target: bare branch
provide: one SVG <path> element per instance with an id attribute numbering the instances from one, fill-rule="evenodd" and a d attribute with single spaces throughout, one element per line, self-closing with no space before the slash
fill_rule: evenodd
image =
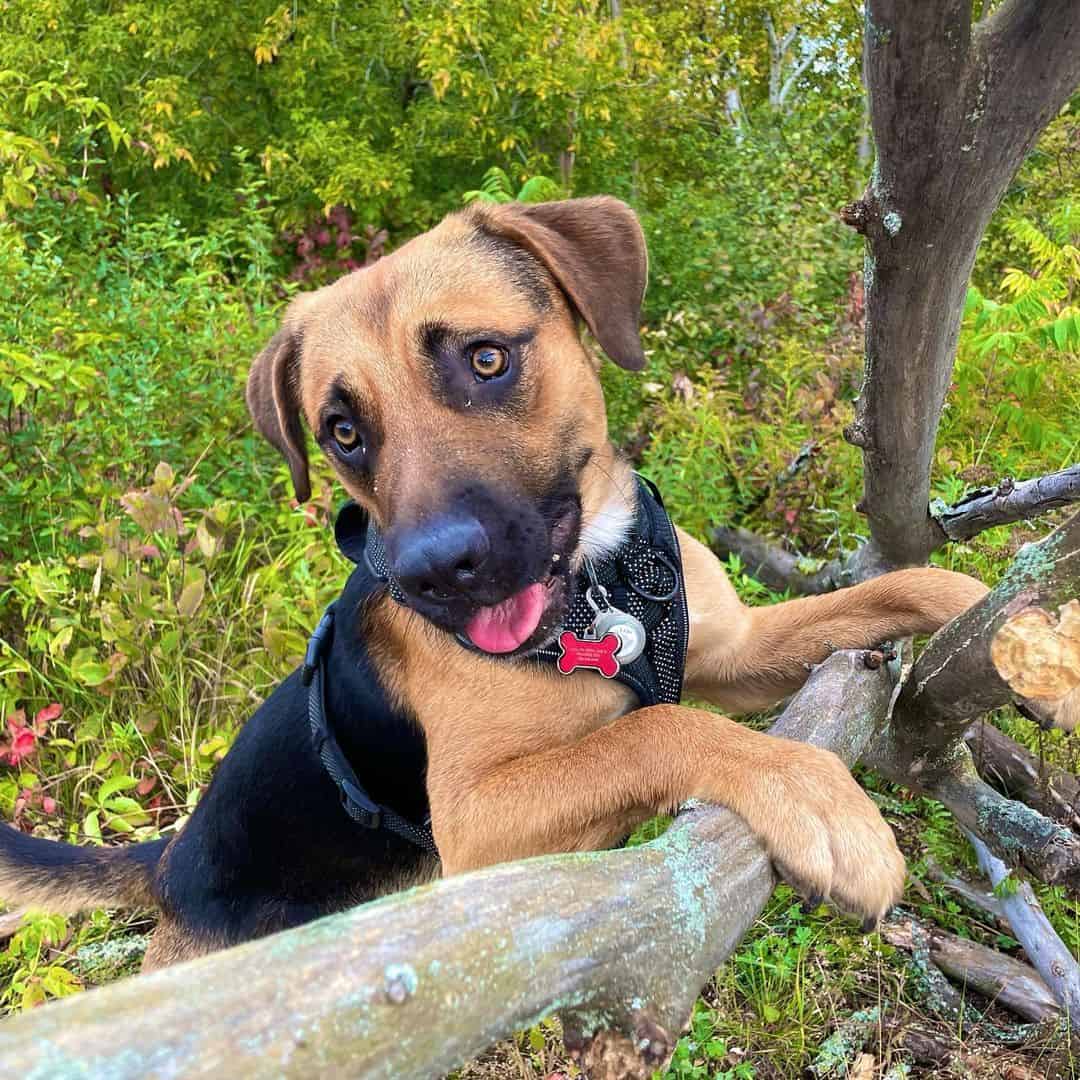
<path id="1" fill-rule="evenodd" d="M 930 879 L 946 887 L 964 902 L 969 908 L 983 916 L 988 916 L 990 920 L 999 930 L 1010 931 L 1009 923 L 1000 902 L 987 883 L 972 883 L 958 877 L 947 874 L 931 857 L 927 857 L 927 873 Z"/>
<path id="2" fill-rule="evenodd" d="M 1008 479 L 1003 480 L 994 488 L 979 488 L 968 493 L 953 506 L 931 505 L 931 515 L 951 541 L 965 541 L 990 528 L 1031 519 L 1056 508 L 1080 501 L 1080 463 L 1051 474 L 1019 482 Z"/>
<path id="3" fill-rule="evenodd" d="M 1080 83 L 1080 9 L 1074 0 L 1006 0 L 974 31 L 981 72 L 985 72 L 986 131 L 993 131 L 993 152 L 1019 164 L 1030 150 L 1042 129 L 1056 116 Z"/>
<path id="4" fill-rule="evenodd" d="M 798 80 L 814 61 L 821 50 L 823 44 L 817 41 L 803 56 L 785 81 L 778 95 L 778 105 L 782 108 Z"/>
<path id="5" fill-rule="evenodd" d="M 1061 1007 L 1038 972 L 1030 966 L 986 946 L 931 927 L 924 930 L 928 939 L 930 960 L 947 976 L 967 988 L 971 988 L 1028 1021 L 1039 1022 L 1061 1016 Z M 913 937 L 917 920 L 910 916 L 886 922 L 881 932 L 883 938 L 895 947 L 910 951 L 914 949 Z"/>
<path id="6" fill-rule="evenodd" d="M 700 988 L 753 924 L 776 882 L 768 860 L 739 818 L 719 807 L 696 806 L 685 810 L 662 838 L 639 848 L 543 857 L 455 877 L 224 952 L 64 1000 L 7 1021 L 4 1031 L 4 1070 L 11 1075 L 78 1074 L 122 1079 L 169 1073 L 180 1062 L 186 1077 L 428 1076 L 445 1074 L 496 1041 L 556 1010 L 562 1013 L 567 1042 L 601 1077 L 617 1057 L 629 1075 L 647 1076 L 670 1052 Z M 837 653 L 815 670 L 774 727 L 775 733 L 829 747 L 852 763 L 885 714 L 894 681 L 886 665 L 870 670 L 861 653 Z"/>
<path id="7" fill-rule="evenodd" d="M 1014 935 L 1066 1014 L 1072 1027 L 1080 1020 L 1080 967 L 1045 916 L 1028 882 L 1020 881 L 1014 891 L 1006 891 L 999 899 L 1008 916 Z M 992 855 L 979 839 L 969 834 L 980 867 L 995 888 L 1009 873 L 1004 864 Z"/>
<path id="8" fill-rule="evenodd" d="M 1080 464 L 1052 474 L 1019 482 L 1004 480 L 994 489 L 982 488 L 971 491 L 950 507 L 939 503 L 932 508 L 931 515 L 938 528 L 934 551 L 953 540 L 968 540 L 985 529 L 1025 520 L 1080 500 Z M 773 590 L 809 594 L 823 593 L 861 581 L 892 569 L 875 544 L 863 544 L 849 555 L 831 560 L 815 571 L 803 571 L 801 558 L 745 529 L 720 527 L 711 533 L 712 549 L 722 558 L 737 554 L 750 574 Z"/>
<path id="9" fill-rule="evenodd" d="M 1020 865 L 1038 879 L 1049 884 L 1063 884 L 1080 891 L 1080 836 L 1024 804 L 1007 799 L 978 777 L 962 743 L 956 750 L 955 771 L 921 777 L 908 773 L 891 762 L 884 762 L 872 751 L 867 762 L 894 781 L 933 797 L 946 806 L 962 826 L 981 837 L 989 848 L 1012 865 Z"/>

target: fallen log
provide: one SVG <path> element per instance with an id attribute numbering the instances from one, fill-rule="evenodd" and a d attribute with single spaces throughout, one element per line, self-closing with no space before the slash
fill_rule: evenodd
<path id="1" fill-rule="evenodd" d="M 556 1011 L 562 1016 L 567 1046 L 596 1078 L 648 1076 L 670 1053 L 700 989 L 751 927 L 776 884 L 769 860 L 739 818 L 720 807 L 696 805 L 686 808 L 659 840 L 631 849 L 541 857 L 451 878 L 217 954 L 51 1004 L 5 1023 L 0 1038 L 5 1075 L 135 1077 L 286 1077 L 343 1076 L 425 1078 L 444 1074 L 496 1042 Z M 868 667 L 865 653 L 837 652 L 813 672 L 773 729 L 775 733 L 831 748 L 851 764 L 883 721 L 894 683 L 890 666 Z"/>

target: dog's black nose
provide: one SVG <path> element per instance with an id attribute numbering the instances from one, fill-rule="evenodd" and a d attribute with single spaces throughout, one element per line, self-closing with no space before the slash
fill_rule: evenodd
<path id="1" fill-rule="evenodd" d="M 398 536 L 390 554 L 391 572 L 403 592 L 425 600 L 438 602 L 467 594 L 481 584 L 481 572 L 490 552 L 490 542 L 486 530 L 476 518 L 469 516 L 437 517 Z"/>

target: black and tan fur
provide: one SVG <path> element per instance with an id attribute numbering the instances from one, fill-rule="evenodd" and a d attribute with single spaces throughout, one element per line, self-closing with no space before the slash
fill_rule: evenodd
<path id="1" fill-rule="evenodd" d="M 630 519 L 631 470 L 609 444 L 597 361 L 580 339 L 583 322 L 612 361 L 635 371 L 645 363 L 637 324 L 646 276 L 645 241 L 632 211 L 612 198 L 535 205 L 477 206 L 456 214 L 370 267 L 291 302 L 281 329 L 253 364 L 246 397 L 257 427 L 287 458 L 298 498 L 310 495 L 302 420 L 312 430 L 350 495 L 370 511 L 393 551 L 435 518 L 468 504 L 470 514 L 506 523 L 507 550 L 496 552 L 486 604 L 508 594 L 535 565 L 555 566 L 541 636 L 559 625 L 568 575 L 586 552 L 598 558 L 617 545 Z M 720 802 L 742 815 L 795 883 L 865 917 L 878 918 L 900 897 L 905 865 L 889 828 L 836 756 L 755 732 L 709 712 L 674 705 L 640 709 L 628 688 L 587 673 L 564 678 L 551 669 L 467 652 L 451 635 L 468 613 L 466 601 L 417 600 L 410 611 L 384 595 L 362 609 L 350 627 L 384 689 L 417 728 L 390 736 L 382 749 L 420 781 L 426 753 L 426 789 L 444 874 L 538 853 L 610 846 L 646 818 L 693 796 Z M 243 730 L 184 831 L 170 845 L 88 853 L 43 841 L 0 839 L 0 897 L 55 906 L 156 902 L 164 912 L 147 963 L 153 966 L 313 917 L 437 870 L 414 851 L 365 849 L 372 839 L 347 821 L 314 761 L 292 776 L 274 757 L 304 735 L 294 690 L 286 686 Z M 691 620 L 686 693 L 736 712 L 770 706 L 795 690 L 830 650 L 935 630 L 985 595 L 985 587 L 970 578 L 936 569 L 908 569 L 830 594 L 754 609 L 741 604 L 714 555 L 680 532 Z M 464 355 L 475 340 L 504 343 L 514 356 L 513 379 L 500 386 L 470 382 Z M 361 468 L 336 450 L 329 424 L 344 414 L 367 441 Z M 343 732 L 346 750 L 372 758 L 363 731 Z M 341 702 L 336 723 L 362 727 Z"/>

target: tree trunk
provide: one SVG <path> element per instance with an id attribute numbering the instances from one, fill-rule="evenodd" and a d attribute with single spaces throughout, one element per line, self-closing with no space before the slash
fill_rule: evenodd
<path id="1" fill-rule="evenodd" d="M 1080 6 L 1073 0 L 1010 0 L 972 30 L 970 0 L 915 4 L 894 0 L 867 0 L 864 63 L 877 155 L 872 178 L 862 201 L 858 227 L 866 234 L 866 371 L 850 441 L 864 450 L 864 506 L 876 557 L 866 559 L 866 566 L 920 565 L 942 541 L 941 528 L 929 514 L 930 471 L 938 422 L 950 380 L 966 291 L 977 248 L 993 211 L 1039 133 L 1066 101 L 1080 80 Z"/>

